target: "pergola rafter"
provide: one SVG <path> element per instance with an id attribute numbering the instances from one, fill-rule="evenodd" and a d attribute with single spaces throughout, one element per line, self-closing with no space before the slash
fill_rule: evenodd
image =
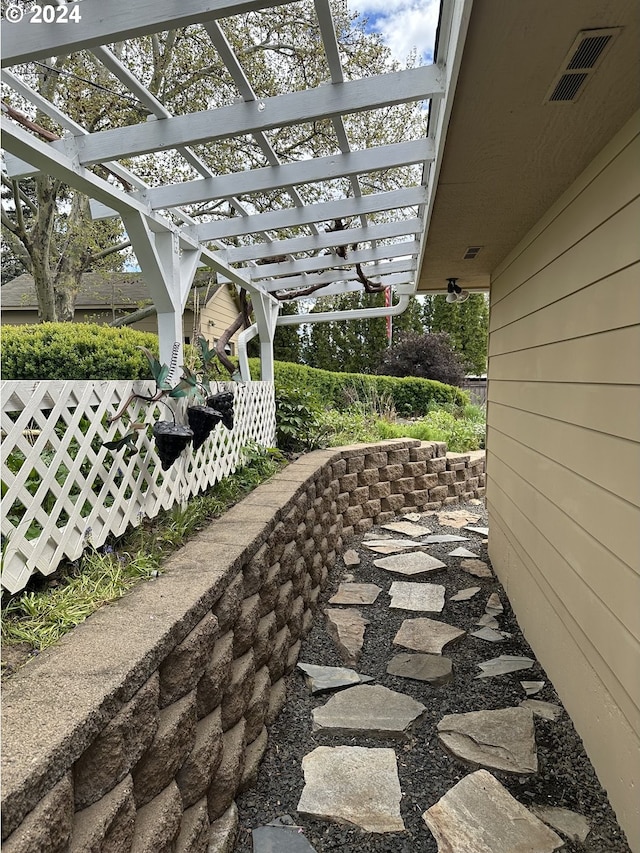
<path id="1" fill-rule="evenodd" d="M 86 50 L 150 113 L 150 121 L 90 132 L 32 88 L 14 71 L 4 70 L 1 78 L 25 101 L 57 123 L 63 135 L 58 141 L 46 142 L 13 122 L 5 122 L 6 172 L 14 179 L 45 172 L 90 196 L 92 217 L 121 216 L 158 311 L 161 353 L 165 360 L 181 333 L 181 314 L 198 265 L 211 266 L 220 281 L 230 282 L 250 293 L 257 326 L 242 335 L 241 357 L 248 337 L 260 335 L 264 379 L 272 378 L 272 342 L 276 324 L 397 314 L 415 289 L 457 73 L 472 0 L 444 0 L 436 62 L 432 65 L 347 79 L 342 63 L 330 0 L 315 0 L 313 5 L 327 65 L 327 84 L 264 98 L 258 94 L 219 22 L 231 16 L 287 4 L 284 0 L 138 0 L 109 0 L 102 10 L 93 9 L 72 26 L 30 25 L 27 20 L 2 28 L 3 68 Z M 141 36 L 201 24 L 236 87 L 240 101 L 176 116 L 147 88 L 112 45 Z M 344 117 L 422 100 L 430 103 L 428 136 L 355 150 L 350 142 Z M 352 312 L 278 317 L 279 301 L 353 292 L 366 282 L 368 290 L 391 287 L 400 299 L 395 305 Z M 283 163 L 267 134 L 284 128 L 328 120 L 335 136 L 335 154 Z M 194 179 L 151 188 L 125 159 L 175 150 L 198 176 Z M 269 165 L 220 175 L 208 160 L 211 146 L 237 136 L 247 136 Z M 292 205 L 264 211 L 255 205 L 257 196 L 277 193 Z M 399 189 L 376 190 L 375 175 L 398 170 L 391 185 L 405 184 Z M 93 174 L 95 164 L 103 164 L 112 175 L 108 180 Z M 204 221 L 197 205 L 207 205 Z"/>

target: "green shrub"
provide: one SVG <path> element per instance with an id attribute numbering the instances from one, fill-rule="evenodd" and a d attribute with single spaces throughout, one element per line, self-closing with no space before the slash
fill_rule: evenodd
<path id="1" fill-rule="evenodd" d="M 320 426 L 319 418 L 321 410 L 320 403 L 313 393 L 297 386 L 286 386 L 278 385 L 275 392 L 277 445 L 279 449 L 287 453 L 313 450 L 321 445 L 323 432 Z"/>
<path id="2" fill-rule="evenodd" d="M 36 325 L 16 326 L 3 326 L 1 338 L 1 365 L 3 378 L 23 380 L 62 379 L 108 379 L 145 379 L 151 377 L 149 364 L 143 352 L 137 347 L 144 346 L 158 354 L 158 339 L 156 335 L 125 328 L 115 328 L 94 324 L 66 323 L 44 323 Z"/>
<path id="3" fill-rule="evenodd" d="M 428 412 L 431 405 L 452 404 L 456 406 L 469 405 L 469 395 L 459 388 L 435 381 L 409 377 L 399 378 L 384 376 L 330 372 L 288 362 L 275 362 L 275 386 L 305 388 L 313 392 L 326 407 L 344 410 L 357 401 L 375 397 L 382 400 L 392 401 L 396 412 L 402 416 L 421 416 Z M 260 364 L 258 359 L 250 359 L 251 376 L 257 380 L 260 375 Z"/>

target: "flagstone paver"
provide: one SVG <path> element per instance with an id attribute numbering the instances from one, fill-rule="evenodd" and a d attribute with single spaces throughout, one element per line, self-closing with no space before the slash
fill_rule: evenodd
<path id="1" fill-rule="evenodd" d="M 590 831 L 590 827 L 589 823 L 584 816 L 570 810 L 564 808 L 545 806 L 532 806 L 531 811 L 541 820 L 561 832 L 570 839 L 579 842 L 584 843 Z"/>
<path id="2" fill-rule="evenodd" d="M 528 774 L 537 772 L 537 758 L 534 729 L 533 714 L 529 709 L 519 707 L 448 715 L 437 724 L 438 736 L 447 749 L 457 757 L 470 763 L 517 774 Z"/>
<path id="3" fill-rule="evenodd" d="M 458 547 L 453 552 L 449 552 L 448 556 L 459 557 L 464 557 L 477 558 L 478 556 L 477 554 L 464 547 Z"/>
<path id="4" fill-rule="evenodd" d="M 468 573 L 481 578 L 492 578 L 493 575 L 486 562 L 478 559 L 465 559 L 460 562 L 460 568 Z"/>
<path id="5" fill-rule="evenodd" d="M 391 598 L 390 607 L 394 609 L 401 609 L 413 611 L 441 612 L 444 608 L 445 598 L 445 587 L 437 584 L 402 582 L 392 582 L 389 592 Z"/>
<path id="6" fill-rule="evenodd" d="M 502 655 L 498 657 L 482 663 L 478 664 L 482 671 L 480 675 L 476 676 L 477 679 L 492 677 L 530 668 L 534 665 L 535 661 L 529 658 L 521 656 Z"/>
<path id="7" fill-rule="evenodd" d="M 498 643 L 503 642 L 511 637 L 510 633 L 495 630 L 489 627 L 484 627 L 476 631 L 471 632 L 471 636 L 490 642 Z"/>
<path id="8" fill-rule="evenodd" d="M 368 549 L 376 553 L 386 555 L 396 554 L 400 552 L 410 551 L 414 551 L 421 547 L 422 544 L 407 540 L 390 540 L 386 541 L 382 540 L 378 541 L 371 541 L 365 545 Z"/>
<path id="9" fill-rule="evenodd" d="M 486 613 L 481 616 L 479 620 L 475 623 L 483 627 L 488 627 L 496 630 L 500 627 L 496 617 Z"/>
<path id="10" fill-rule="evenodd" d="M 546 682 L 544 681 L 521 681 L 520 683 L 524 690 L 527 696 L 532 696 L 539 692 L 544 686 Z"/>
<path id="11" fill-rule="evenodd" d="M 503 613 L 504 609 L 499 596 L 497 593 L 492 593 L 489 597 L 485 608 L 485 612 L 490 615 L 497 616 Z"/>
<path id="12" fill-rule="evenodd" d="M 349 668 L 324 666 L 304 663 L 298 663 L 297 667 L 305 674 L 305 681 L 313 694 L 317 694 L 353 686 L 374 680 L 371 676 L 361 674 Z"/>
<path id="13" fill-rule="evenodd" d="M 559 719 L 562 714 L 562 708 L 556 704 L 539 700 L 531 699 L 526 699 L 520 702 L 520 706 L 530 709 L 534 715 L 550 721 L 555 721 Z"/>
<path id="14" fill-rule="evenodd" d="M 305 780 L 305 784 L 297 809 L 300 814 L 354 824 L 369 832 L 380 833 L 404 831 L 405 827 L 400 812 L 401 791 L 394 750 L 345 746 L 330 747 L 320 746 L 305 756 L 302 763 Z"/>
<path id="15" fill-rule="evenodd" d="M 401 521 L 397 522 L 392 522 L 382 525 L 383 529 L 388 530 L 394 533 L 398 533 L 413 537 L 416 537 L 430 534 L 431 530 L 425 526 L 419 525 L 409 521 Z"/>
<path id="16" fill-rule="evenodd" d="M 311 845 L 302 832 L 302 828 L 295 825 L 291 818 L 289 824 L 285 824 L 281 819 L 277 819 L 252 831 L 252 837 L 253 853 L 316 853 L 316 848 Z"/>
<path id="17" fill-rule="evenodd" d="M 513 853 L 519 851 L 530 853 L 552 853 L 563 846 L 563 840 L 515 799 L 492 775 L 483 769 L 465 776 L 434 805 L 423 814 L 423 819 L 438 842 L 439 853 Z"/>
<path id="18" fill-rule="evenodd" d="M 373 605 L 382 590 L 383 589 L 375 584 L 363 583 L 340 583 L 337 591 L 329 600 L 329 604 L 360 605 Z"/>
<path id="19" fill-rule="evenodd" d="M 447 568 L 446 564 L 431 555 L 421 552 L 410 552 L 412 553 L 401 554 L 373 561 L 375 566 L 393 572 L 410 576 L 430 572 L 436 571 Z"/>
<path id="20" fill-rule="evenodd" d="M 408 696 L 379 685 L 361 685 L 344 690 L 331 697 L 324 705 L 313 710 L 313 730 L 333 734 L 352 735 L 363 734 L 369 737 L 402 737 L 410 725 L 426 710 L 425 706 Z"/>
<path id="21" fill-rule="evenodd" d="M 357 552 L 353 549 L 349 549 L 343 554 L 343 559 L 345 566 L 350 567 L 356 566 L 360 564 L 360 558 Z"/>
<path id="22" fill-rule="evenodd" d="M 479 516 L 462 510 L 458 511 L 445 511 L 437 514 L 439 524 L 446 527 L 462 528 L 469 524 L 472 524 L 479 520 Z"/>
<path id="23" fill-rule="evenodd" d="M 415 512 L 410 512 L 412 513 L 407 513 L 402 516 L 402 519 L 413 522 L 419 523 L 425 518 L 422 514 Z"/>
<path id="24" fill-rule="evenodd" d="M 464 529 L 473 532 L 475 532 L 483 536 L 488 536 L 489 532 L 489 528 L 482 526 L 470 526 L 466 525 Z"/>
<path id="25" fill-rule="evenodd" d="M 440 655 L 401 653 L 392 658 L 387 667 L 387 673 L 401 677 L 428 682 L 435 686 L 445 684 L 451 681 L 453 677 L 452 659 Z"/>
<path id="26" fill-rule="evenodd" d="M 451 534 L 434 534 L 426 537 L 423 541 L 427 544 L 442 544 L 461 541 L 469 541 L 468 537 Z"/>
<path id="27" fill-rule="evenodd" d="M 460 590 L 449 598 L 450 601 L 465 601 L 469 600 L 475 596 L 481 589 L 481 587 L 468 587 Z"/>
<path id="28" fill-rule="evenodd" d="M 449 624 L 426 618 L 417 618 L 403 622 L 393 641 L 394 645 L 402 646 L 420 652 L 432 654 L 440 654 L 445 646 L 465 636 L 465 631 Z"/>
<path id="29" fill-rule="evenodd" d="M 328 633 L 337 647 L 343 662 L 348 666 L 355 666 L 361 655 L 366 627 L 369 623 L 355 608 L 347 609 L 329 609 L 325 611 Z"/>

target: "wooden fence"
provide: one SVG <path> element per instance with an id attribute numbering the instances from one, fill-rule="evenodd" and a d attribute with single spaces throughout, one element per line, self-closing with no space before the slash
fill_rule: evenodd
<path id="1" fill-rule="evenodd" d="M 487 379 L 485 378 L 475 380 L 465 380 L 460 387 L 465 391 L 469 392 L 470 396 L 471 402 L 477 405 L 485 405 L 487 401 Z"/>
<path id="2" fill-rule="evenodd" d="M 244 448 L 251 444 L 267 447 L 275 445 L 275 407 L 273 383 L 257 382 L 223 386 L 235 390 L 235 424 L 230 432 L 220 423 L 195 455 L 189 446 L 169 470 L 162 472 L 150 426 L 157 420 L 173 419 L 164 402 L 148 405 L 136 400 L 128 410 L 132 420 L 150 424 L 137 433 L 137 453 L 107 450 L 103 443 L 119 437 L 127 430 L 121 420 L 109 425 L 106 420 L 115 414 L 132 391 L 149 395 L 153 393 L 150 383 L 111 381 L 7 381 L 2 383 L 2 433 L 1 474 L 2 586 L 13 593 L 23 588 L 34 571 L 50 575 L 64 558 L 76 560 L 87 546 L 100 547 L 110 535 L 119 536 L 129 527 L 187 500 L 233 472 L 242 462 Z M 170 401 L 178 422 L 185 422 L 186 401 Z"/>

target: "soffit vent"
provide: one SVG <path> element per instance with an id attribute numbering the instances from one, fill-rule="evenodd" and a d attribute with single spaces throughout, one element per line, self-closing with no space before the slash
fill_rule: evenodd
<path id="1" fill-rule="evenodd" d="M 465 251 L 463 258 L 465 260 L 472 260 L 476 258 L 481 250 L 483 246 L 469 246 Z"/>
<path id="2" fill-rule="evenodd" d="M 600 64 L 622 28 L 609 28 L 594 30 L 583 30 L 578 35 L 564 59 L 543 102 L 575 102 L 584 89 L 587 82 Z"/>

